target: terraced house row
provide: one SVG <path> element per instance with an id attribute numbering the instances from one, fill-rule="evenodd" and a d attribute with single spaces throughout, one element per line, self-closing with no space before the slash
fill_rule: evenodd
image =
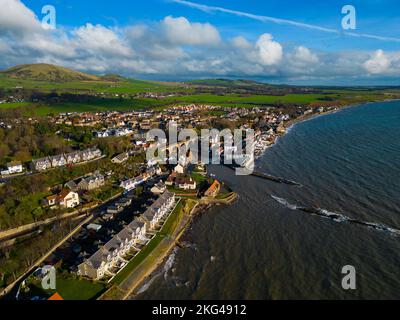
<path id="1" fill-rule="evenodd" d="M 126 191 L 130 191 L 134 189 L 156 175 L 158 175 L 162 174 L 162 169 L 158 166 L 153 166 L 149 168 L 145 172 L 138 176 L 131 179 L 124 180 L 120 182 L 120 187 L 124 188 Z"/>
<path id="2" fill-rule="evenodd" d="M 70 164 L 75 164 L 83 162 L 90 161 L 103 156 L 101 150 L 96 147 L 92 147 L 94 148 L 89 148 L 85 150 L 73 152 L 71 153 L 52 156 L 42 158 L 33 160 L 30 165 L 31 170 L 40 171 L 44 171 L 53 168 L 61 167 Z"/>
<path id="3" fill-rule="evenodd" d="M 146 244 L 149 240 L 146 236 L 147 233 L 157 230 L 163 220 L 168 217 L 174 207 L 175 201 L 175 194 L 168 191 L 166 191 L 150 206 L 142 216 L 137 218 L 128 225 L 88 259 L 78 266 L 78 275 L 84 276 L 96 280 L 102 279 L 106 276 L 112 277 L 122 268 L 126 265 L 127 261 L 124 259 L 132 250 L 136 250 Z"/>

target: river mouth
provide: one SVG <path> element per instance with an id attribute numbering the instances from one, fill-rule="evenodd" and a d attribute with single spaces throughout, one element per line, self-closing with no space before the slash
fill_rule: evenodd
<path id="1" fill-rule="evenodd" d="M 399 239 L 400 213 L 400 170 L 400 133 L 397 128 L 400 117 L 400 102 L 374 103 L 352 108 L 297 124 L 256 162 L 258 171 L 300 183 L 302 188 L 248 176 L 236 177 L 234 171 L 222 166 L 210 166 L 210 172 L 227 183 L 240 197 L 231 207 L 212 208 L 193 223 L 185 236 L 196 249 L 185 248 L 177 252 L 167 281 L 161 277 L 153 282 L 137 299 L 259 299 L 400 299 L 400 243 Z M 342 275 L 341 270 L 344 265 L 353 265 L 357 273 L 357 290 L 343 290 L 341 286 Z M 178 283 L 170 279 L 179 279 Z"/>

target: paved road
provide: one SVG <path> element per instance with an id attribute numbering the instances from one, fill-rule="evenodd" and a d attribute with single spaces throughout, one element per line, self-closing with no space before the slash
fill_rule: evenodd
<path id="1" fill-rule="evenodd" d="M 43 256 L 35 262 L 33 266 L 31 267 L 25 272 L 16 280 L 0 293 L 0 297 L 5 296 L 9 299 L 14 299 L 20 285 L 30 274 L 34 271 L 56 250 L 63 244 L 79 231 L 83 226 L 87 224 L 92 223 L 96 220 L 112 201 L 114 201 L 125 196 L 125 192 L 117 195 L 110 199 L 106 202 L 92 210 L 90 213 L 88 211 L 88 217 L 75 228 L 72 232 L 67 235 L 54 246 Z M 151 179 L 147 182 L 154 183 L 158 182 L 162 178 L 158 176 Z"/>
<path id="2" fill-rule="evenodd" d="M 83 221 L 74 229 L 55 245 L 43 256 L 39 259 L 25 272 L 16 280 L 0 293 L 0 297 L 4 296 L 8 299 L 14 299 L 20 285 L 24 280 L 44 262 L 51 254 L 67 241 L 73 236 L 80 231 L 81 228 L 85 225 L 91 223 L 97 219 L 100 215 L 103 210 L 108 206 L 110 201 L 113 201 L 118 198 L 125 196 L 120 194 L 109 200 L 105 203 L 100 206 L 95 208 L 92 212 L 88 213 L 88 217 Z"/>
<path id="3" fill-rule="evenodd" d="M 70 233 L 61 240 L 55 245 L 43 256 L 34 263 L 30 268 L 30 269 L 25 272 L 15 281 L 11 284 L 4 290 L 0 293 L 0 297 L 7 295 L 5 299 L 14 299 L 18 291 L 18 289 L 21 283 L 33 272 L 59 247 L 63 244 L 80 230 L 82 226 L 86 224 L 91 222 L 95 216 L 91 215 L 83 221 Z"/>

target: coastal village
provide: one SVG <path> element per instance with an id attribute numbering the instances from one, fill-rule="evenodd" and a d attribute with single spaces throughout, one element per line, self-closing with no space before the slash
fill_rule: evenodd
<path id="1" fill-rule="evenodd" d="M 115 163 L 121 163 L 127 160 L 129 152 L 145 152 L 151 144 L 145 139 L 147 131 L 153 129 L 167 129 L 169 124 L 175 124 L 178 130 L 185 128 L 213 128 L 213 124 L 224 124 L 231 128 L 255 128 L 255 136 L 257 143 L 255 147 L 256 157 L 262 154 L 268 146 L 272 145 L 277 137 L 285 132 L 288 123 L 293 120 L 315 114 L 338 110 L 336 106 L 310 108 L 301 106 L 290 113 L 284 113 L 279 109 L 271 107 L 263 108 L 256 107 L 252 108 L 230 107 L 225 107 L 210 105 L 201 105 L 192 104 L 178 106 L 159 111 L 130 111 L 126 112 L 114 111 L 104 112 L 62 113 L 56 116 L 48 117 L 47 121 L 58 125 L 90 128 L 93 138 L 122 137 L 131 137 L 132 146 L 125 152 L 112 158 Z M 8 162 L 1 172 L 1 176 L 5 177 L 15 174 L 19 174 L 29 169 L 36 171 L 42 171 L 57 167 L 85 162 L 100 158 L 103 156 L 97 147 L 90 149 L 36 159 L 24 164 L 18 161 Z M 19 119 L 14 119 L 6 124 L 9 128 L 19 123 Z M 34 123 L 38 120 L 32 119 L 27 120 Z"/>
<path id="2" fill-rule="evenodd" d="M 1 173 L 4 186 L 16 179 L 31 178 L 40 175 L 51 175 L 58 171 L 70 173 L 79 168 L 80 175 L 72 175 L 61 184 L 50 185 L 40 200 L 40 207 L 36 209 L 60 223 L 68 217 L 74 217 L 77 223 L 57 248 L 49 252 L 33 273 L 27 274 L 18 287 L 18 297 L 22 299 L 41 299 L 42 295 L 37 290 L 37 283 L 45 276 L 48 265 L 54 266 L 67 278 L 76 281 L 94 281 L 101 284 L 103 292 L 108 292 L 130 267 L 147 249 L 172 221 L 178 224 L 182 209 L 190 203 L 192 210 L 201 203 L 205 208 L 215 203 L 228 204 L 235 200 L 235 195 L 224 183 L 208 175 L 207 168 L 203 163 L 190 164 L 190 153 L 179 160 L 177 164 L 160 164 L 156 161 L 146 161 L 142 155 L 157 142 L 146 140 L 146 131 L 156 128 L 167 130 L 172 123 L 179 129 L 190 128 L 197 130 L 211 128 L 251 128 L 255 130 L 255 157 L 261 156 L 276 140 L 294 120 L 312 115 L 336 110 L 336 107 L 320 108 L 300 107 L 287 113 L 275 108 L 248 108 L 190 104 L 171 107 L 160 111 L 148 111 L 63 113 L 47 117 L 46 121 L 57 127 L 56 135 L 67 141 L 74 142 L 68 128 L 79 128 L 89 135 L 89 146 L 79 149 L 75 146 L 68 152 L 47 155 L 25 162 L 13 160 L 6 163 Z M 125 139 L 127 145 L 116 153 L 107 152 L 101 144 L 109 139 Z M 7 124 L 10 128 L 16 124 L 14 120 Z M 211 147 L 221 141 L 209 141 Z M 38 120 L 32 118 L 28 120 L 34 123 Z"/>
<path id="3" fill-rule="evenodd" d="M 14 305 L 31 301 L 133 301 L 130 316 L 181 318 L 216 316 L 251 318 L 261 300 L 359 300 L 400 298 L 400 277 L 396 273 L 400 260 L 400 164 L 400 70 L 399 1 L 260 1 L 164 0 L 136 1 L 0 0 L 0 301 L 10 306 L 12 316 L 19 311 Z M 38 302 L 24 309 L 33 315 L 36 304 L 46 314 Z M 116 317 L 121 308 L 108 308 L 109 313 Z"/>

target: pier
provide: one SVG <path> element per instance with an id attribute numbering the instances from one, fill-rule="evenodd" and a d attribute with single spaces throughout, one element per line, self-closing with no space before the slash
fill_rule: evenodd
<path id="1" fill-rule="evenodd" d="M 255 171 L 250 174 L 252 176 L 254 176 L 260 178 L 278 183 L 284 184 L 301 187 L 302 185 L 294 181 L 279 177 L 277 177 L 267 174 Z M 235 167 L 231 165 L 227 165 L 225 164 L 223 165 L 233 170 L 235 170 Z"/>

